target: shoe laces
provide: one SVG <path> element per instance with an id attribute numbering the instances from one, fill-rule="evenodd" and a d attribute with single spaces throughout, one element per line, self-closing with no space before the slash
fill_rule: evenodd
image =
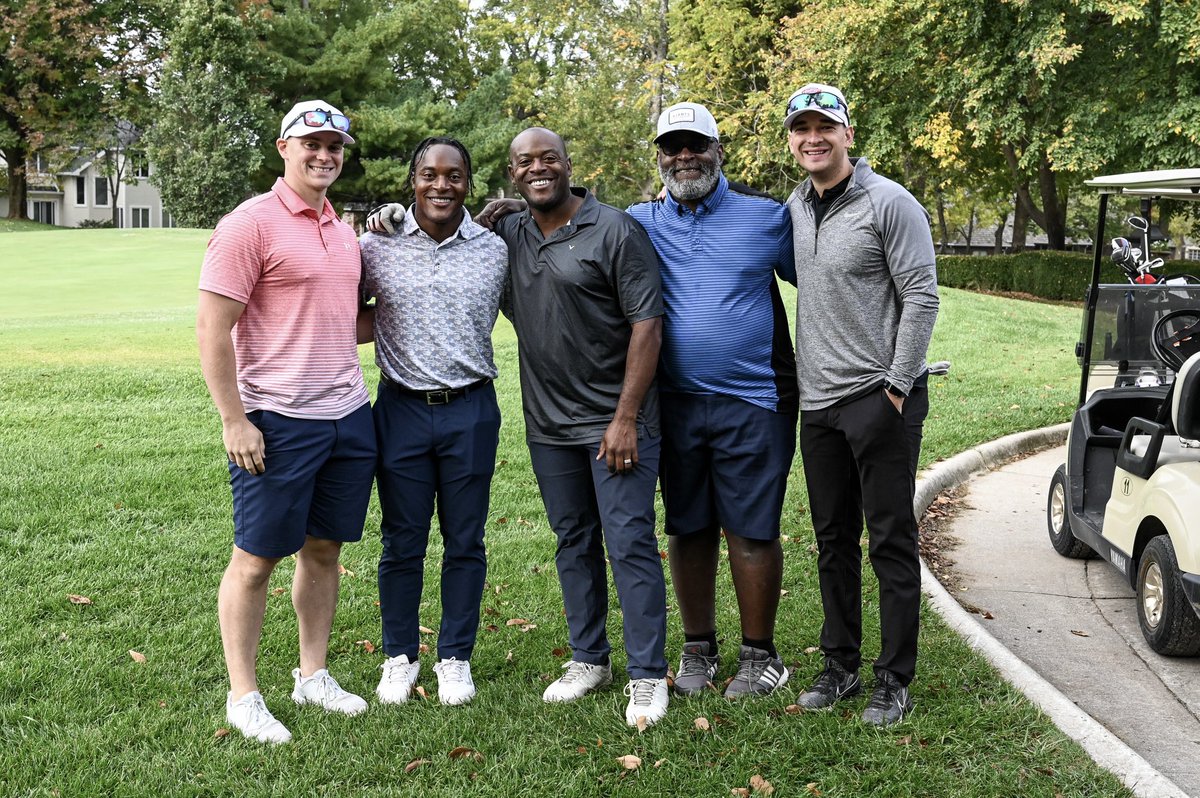
<path id="1" fill-rule="evenodd" d="M 469 662 L 453 658 L 439 662 L 435 669 L 444 682 L 465 683 L 467 674 L 469 673 Z"/>
<path id="2" fill-rule="evenodd" d="M 306 682 L 306 685 L 312 685 L 321 697 L 326 701 L 334 701 L 346 693 L 331 675 L 326 670 L 324 672 L 309 678 Z"/>
<path id="3" fill-rule="evenodd" d="M 634 705 L 647 705 L 652 703 L 657 685 L 659 680 L 649 678 L 632 680 L 626 686 L 624 691 L 625 695 L 631 698 Z"/>
<path id="4" fill-rule="evenodd" d="M 882 677 L 868 702 L 868 709 L 887 710 L 897 703 L 897 696 L 903 688 L 899 683 L 888 677 Z"/>
<path id="5" fill-rule="evenodd" d="M 406 681 L 411 670 L 416 664 L 415 662 L 401 662 L 399 657 L 394 658 L 390 658 L 379 666 L 383 671 L 383 677 L 389 683 L 394 683 Z"/>
<path id="6" fill-rule="evenodd" d="M 571 660 L 562 667 L 567 671 L 559 680 L 562 684 L 571 684 L 584 678 L 599 666 L 587 663 Z"/>
<path id="7" fill-rule="evenodd" d="M 688 652 L 686 650 L 681 658 L 680 668 L 677 677 L 703 676 L 709 676 L 712 665 L 712 658 L 703 655 L 697 652 Z"/>
<path id="8" fill-rule="evenodd" d="M 810 692 L 831 693 L 837 693 L 842 689 L 842 684 L 846 679 L 849 674 L 831 661 L 827 664 L 825 668 L 817 677 Z"/>
<path id="9" fill-rule="evenodd" d="M 748 683 L 752 683 L 758 680 L 769 663 L 769 658 L 763 659 L 745 658 L 739 660 L 738 669 L 734 677 L 734 681 L 744 681 Z"/>
<path id="10" fill-rule="evenodd" d="M 267 726 L 277 722 L 273 715 L 267 708 L 264 700 L 261 695 L 255 695 L 245 706 L 247 710 L 247 721 L 246 726 L 249 731 L 254 732 L 258 731 Z"/>

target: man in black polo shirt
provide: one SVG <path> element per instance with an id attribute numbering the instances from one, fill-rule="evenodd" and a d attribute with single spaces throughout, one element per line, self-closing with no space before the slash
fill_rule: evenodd
<path id="1" fill-rule="evenodd" d="M 596 200 L 587 190 L 570 187 L 571 163 L 561 136 L 540 127 L 519 133 L 510 146 L 509 176 L 529 208 L 499 220 L 494 229 L 508 244 L 511 286 L 504 309 L 517 331 L 524 415 L 531 458 L 551 526 L 558 537 L 556 557 L 573 653 L 565 674 L 544 691 L 546 702 L 572 701 L 611 682 L 610 647 L 605 633 L 608 605 L 605 548 L 622 607 L 628 674 L 626 721 L 637 727 L 660 721 L 667 709 L 665 642 L 665 583 L 655 533 L 654 499 L 660 444 L 658 400 L 654 379 L 661 341 L 662 302 L 658 258 L 644 230 L 629 216 Z"/>

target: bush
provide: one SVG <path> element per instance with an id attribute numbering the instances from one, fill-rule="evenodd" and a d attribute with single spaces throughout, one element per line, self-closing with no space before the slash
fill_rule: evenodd
<path id="1" fill-rule="evenodd" d="M 114 226 L 111 219 L 98 220 L 92 219 L 84 219 L 78 224 L 78 228 L 88 229 L 101 228 L 111 228 Z"/>
<path id="2" fill-rule="evenodd" d="M 980 256 L 944 255 L 937 258 L 938 283 L 944 286 L 986 292 L 1007 292 L 1028 294 L 1044 299 L 1082 301 L 1091 279 L 1093 255 L 1081 253 L 1040 250 L 1008 255 Z M 1200 263 L 1193 261 L 1171 260 L 1154 272 L 1168 277 L 1183 274 L 1200 275 Z M 1101 283 L 1124 283 L 1126 279 L 1120 269 L 1105 256 L 1102 260 Z"/>

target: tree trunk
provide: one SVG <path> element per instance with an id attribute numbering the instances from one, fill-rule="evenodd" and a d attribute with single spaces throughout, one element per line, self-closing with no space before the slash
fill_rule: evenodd
<path id="1" fill-rule="evenodd" d="M 1029 220 L 1045 229 L 1045 221 L 1043 212 L 1034 205 L 1027 176 L 1021 169 L 1016 151 L 1011 143 L 1002 144 L 1002 150 L 1016 186 L 1016 218 L 1021 219 L 1023 224 L 1021 228 L 1022 242 L 1021 249 L 1024 248 L 1025 229 Z M 1015 239 L 1016 231 L 1016 221 L 1014 221 L 1014 249 L 1016 249 Z"/>
<path id="2" fill-rule="evenodd" d="M 27 204 L 28 193 L 26 167 L 28 150 L 23 141 L 18 140 L 15 144 L 3 149 L 2 153 L 8 165 L 9 201 L 9 206 L 7 218 L 17 220 L 29 220 Z"/>
<path id="3" fill-rule="evenodd" d="M 1024 252 L 1026 248 L 1027 228 L 1029 220 L 1027 204 L 1021 201 L 1020 191 L 1018 191 L 1014 202 L 1013 229 L 1010 250 L 1014 253 Z M 1025 193 L 1028 197 L 1028 187 L 1025 185 Z"/>
<path id="4" fill-rule="evenodd" d="M 993 248 L 992 255 L 999 255 L 1003 253 L 1004 232 L 1008 221 L 1008 214 L 1006 213 L 1000 219 L 994 234 Z"/>
<path id="5" fill-rule="evenodd" d="M 938 190 L 936 194 L 936 200 L 937 220 L 939 231 L 939 237 L 938 254 L 945 254 L 948 241 L 948 233 L 945 215 L 944 197 L 942 191 Z"/>
<path id="6" fill-rule="evenodd" d="M 654 46 L 654 68 L 653 91 L 650 107 L 650 124 L 654 126 L 663 109 L 664 85 L 667 59 L 669 51 L 669 27 L 668 22 L 669 0 L 658 0 L 659 21 L 658 36 Z"/>
<path id="7" fill-rule="evenodd" d="M 1043 157 L 1039 165 L 1038 178 L 1040 193 L 1042 201 L 1043 219 L 1042 226 L 1047 235 L 1049 248 L 1053 250 L 1065 250 L 1065 203 L 1058 195 L 1056 175 L 1047 159 Z"/>

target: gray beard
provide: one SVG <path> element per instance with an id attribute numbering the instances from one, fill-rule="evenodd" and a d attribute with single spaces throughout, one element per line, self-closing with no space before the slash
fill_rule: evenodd
<path id="1" fill-rule="evenodd" d="M 719 167 L 714 163 L 709 164 L 699 164 L 701 176 L 695 179 L 683 181 L 675 179 L 673 175 L 660 167 L 659 172 L 664 184 L 671 195 L 678 200 L 688 201 L 701 199 L 709 194 L 718 184 L 720 175 Z"/>

